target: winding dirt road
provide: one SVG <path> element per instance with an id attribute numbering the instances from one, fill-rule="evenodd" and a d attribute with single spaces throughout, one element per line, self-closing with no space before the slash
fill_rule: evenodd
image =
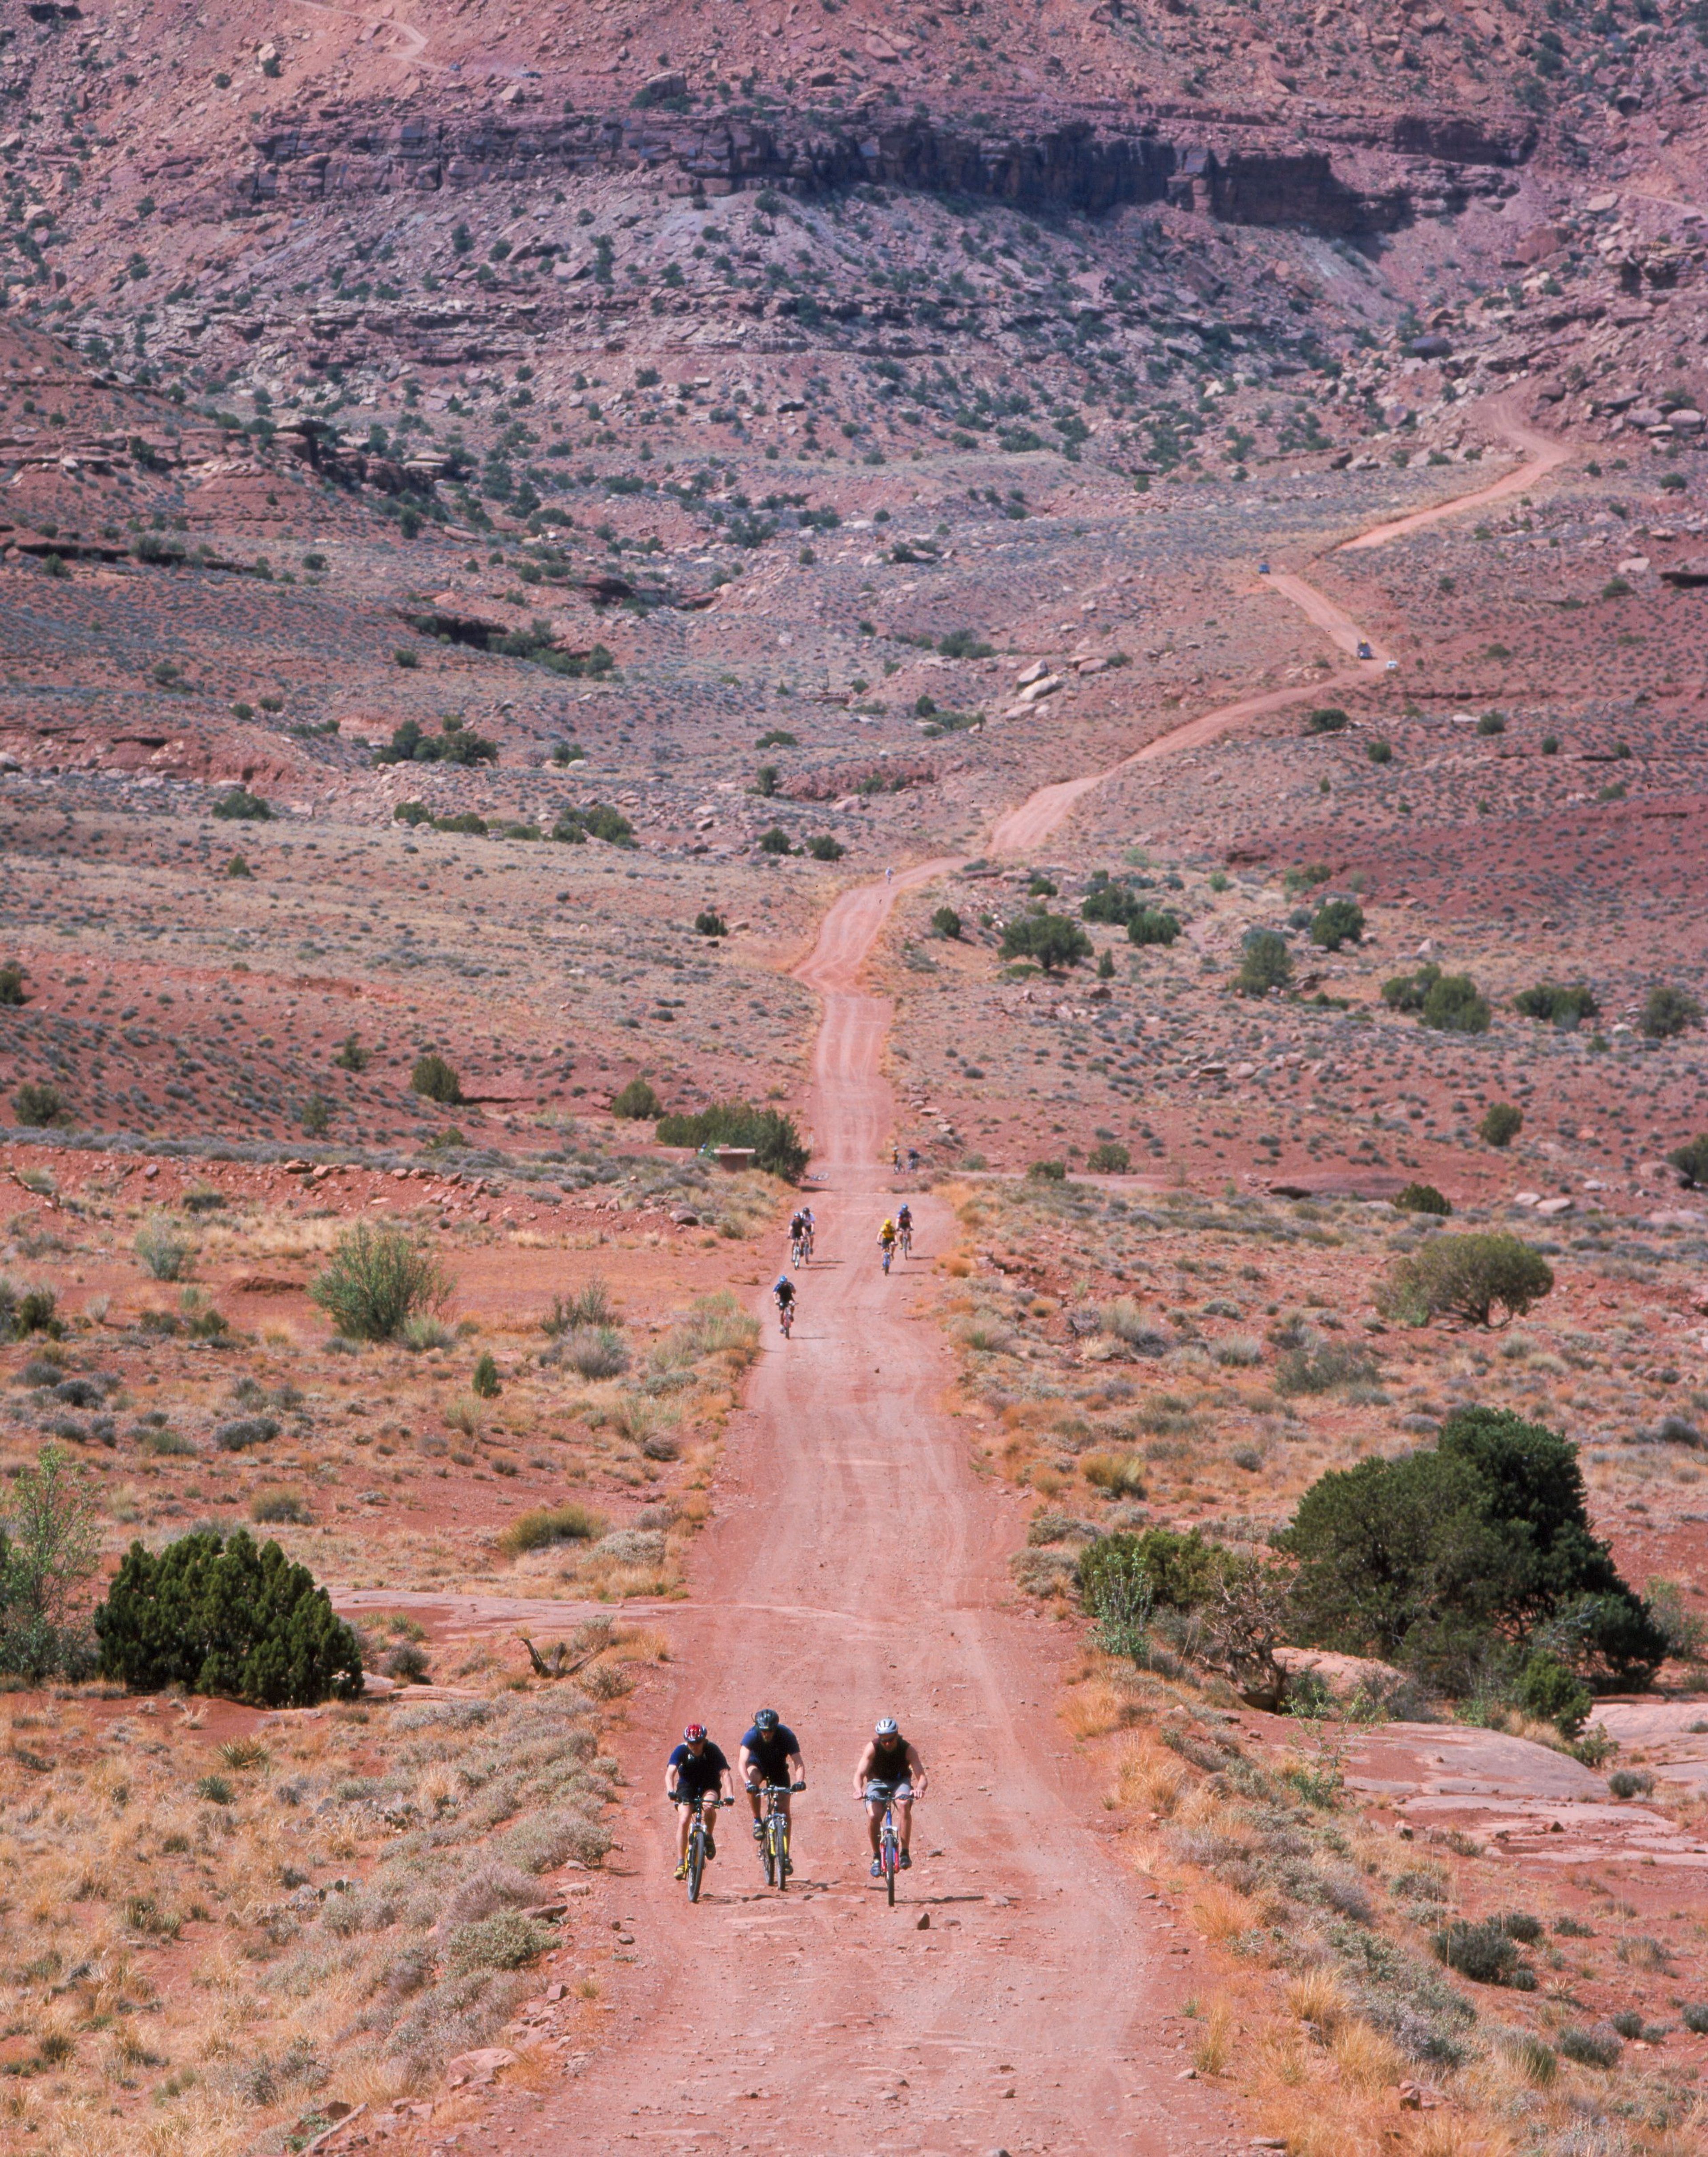
<path id="1" fill-rule="evenodd" d="M 1232 2148 L 1237 2129 L 1218 2093 L 1182 2077 L 1179 2011 L 1202 1951 L 1145 1912 L 1138 1883 L 1105 1841 L 1054 1708 L 1060 1657 L 1053 1627 L 1017 1604 L 1005 1560 L 1023 1535 L 1016 1503 L 975 1475 L 965 1428 L 940 1405 L 953 1377 L 945 1346 L 913 1288 L 952 1233 L 946 1207 L 923 1198 L 914 1264 L 882 1276 L 874 1233 L 891 1197 L 878 1161 L 893 1111 L 880 1064 L 891 1007 L 859 988 L 859 973 L 898 893 L 936 872 L 933 863 L 841 898 L 799 972 L 824 998 L 811 1096 L 821 1234 L 791 1341 L 769 1329 L 746 1410 L 732 1423 L 716 1520 L 696 1548 L 694 1603 L 671 1614 L 674 1677 L 648 1697 L 614 1864 L 634 1869 L 615 1903 L 635 1938 L 608 2049 L 530 2118 L 510 2148 L 553 2153 L 677 2152 L 700 2146 L 808 2153 L 1045 2151 L 1067 2157 L 1160 2157 Z M 665 1749 L 684 1721 L 702 1718 L 732 1757 L 752 1712 L 774 1703 L 804 1739 L 810 1791 L 798 1804 L 797 1882 L 786 1897 L 764 1892 L 744 1812 L 728 1814 L 702 1902 L 692 1909 L 670 1876 L 674 1850 L 661 1789 Z M 891 1712 L 920 1748 L 933 1779 L 916 1815 L 916 1861 L 893 1911 L 872 1882 L 851 1773 L 875 1717 Z"/>
<path id="2" fill-rule="evenodd" d="M 796 975 L 823 1000 L 810 1099 L 821 1233 L 790 1342 L 768 1329 L 747 1408 L 731 1423 L 715 1519 L 696 1549 L 694 1601 L 671 1608 L 672 1675 L 648 1695 L 625 1763 L 630 1780 L 609 1896 L 634 1944 L 606 2047 L 507 2134 L 509 2149 L 558 2157 L 718 2149 L 839 2157 L 867 2152 L 1046 2152 L 1058 2157 L 1176 2157 L 1235 2147 L 1241 2132 L 1222 2094 L 1185 2076 L 1181 2007 L 1201 1981 L 1202 1949 L 1165 1918 L 1110 1847 L 1054 1707 L 1063 1650 L 1049 1623 L 1016 1598 L 1006 1562 L 1024 1532 L 1015 1497 L 974 1473 L 967 1432 L 946 1404 L 953 1376 L 947 1345 L 912 1287 L 953 1234 L 941 1201 L 920 1198 L 915 1262 L 882 1276 L 874 1234 L 892 1187 L 881 1163 L 893 1116 L 882 1064 L 892 1006 L 860 979 L 896 898 L 953 865 L 934 860 L 839 898 Z M 798 1805 L 795 1891 L 764 1892 L 743 1808 L 725 1816 L 719 1856 L 697 1908 L 673 1882 L 671 1817 L 661 1794 L 665 1750 L 683 1722 L 701 1718 L 732 1756 L 754 1710 L 774 1704 L 803 1737 L 810 1789 Z M 916 1820 L 917 1862 L 893 1912 L 871 1882 L 851 1771 L 876 1716 L 893 1712 L 921 1748 L 933 1779 Z M 995 828 L 996 851 L 1022 852 L 1048 834 L 1107 772 L 1042 789 Z M 1322 693 L 1320 684 L 1225 705 L 1145 745 L 1114 770 L 1212 738 L 1248 717 Z M 1357 625 L 1300 577 L 1271 582 L 1350 654 Z M 1384 529 L 1392 534 L 1512 491 L 1551 466 L 1530 471 Z"/>
<path id="3" fill-rule="evenodd" d="M 1080 799 L 1124 770 L 1206 744 L 1255 716 L 1302 703 L 1320 702 L 1334 688 L 1381 674 L 1390 655 L 1372 641 L 1373 659 L 1362 662 L 1355 657 L 1362 631 L 1348 614 L 1298 574 L 1278 571 L 1266 580 L 1270 588 L 1291 601 L 1343 651 L 1350 663 L 1326 680 L 1241 699 L 1201 714 L 1155 738 L 1109 768 L 1041 788 L 994 825 L 988 851 L 997 855 L 1025 855 L 1036 850 L 1057 829 Z M 1501 402 L 1490 407 L 1490 418 L 1510 440 L 1525 453 L 1526 462 L 1481 488 L 1380 525 L 1344 542 L 1335 552 L 1350 552 L 1378 548 L 1412 532 L 1531 487 L 1545 479 L 1570 456 L 1568 448 L 1520 422 Z"/>

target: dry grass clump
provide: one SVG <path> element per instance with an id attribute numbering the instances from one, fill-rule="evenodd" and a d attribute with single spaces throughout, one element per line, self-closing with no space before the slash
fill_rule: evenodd
<path id="1" fill-rule="evenodd" d="M 141 2148 L 224 2157 L 266 2142 L 322 2100 L 381 2103 L 434 2081 L 449 2053 L 491 2038 L 528 1985 L 527 1967 L 557 1948 L 558 1930 L 522 1913 L 548 1897 L 543 1876 L 570 1859 L 596 1866 L 610 1843 L 604 1816 L 610 1790 L 590 1702 L 568 1683 L 547 1691 L 338 1710 L 320 1719 L 276 1718 L 265 1740 L 247 1733 L 210 1743 L 200 1719 L 75 1695 L 53 1702 L 13 1696 L 12 1749 L 0 1763 L 0 1860 L 11 1887 L 0 1921 L 0 2017 L 29 2047 L 4 2085 L 3 2142 L 13 2132 L 63 2157 L 130 2157 Z M 198 1801 L 195 1784 L 217 1781 L 224 1801 Z"/>

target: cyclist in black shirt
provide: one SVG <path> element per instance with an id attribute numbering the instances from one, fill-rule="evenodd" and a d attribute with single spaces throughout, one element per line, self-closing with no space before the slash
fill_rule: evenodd
<path id="1" fill-rule="evenodd" d="M 721 1795 L 733 1802 L 734 1794 L 729 1765 L 720 1748 L 709 1742 L 704 1726 L 692 1722 L 684 1729 L 683 1740 L 669 1755 L 666 1776 L 666 1794 L 677 1812 L 677 1866 L 675 1876 L 679 1880 L 686 1876 L 687 1839 L 694 1809 L 702 1798 L 707 1800 L 707 1858 L 715 1858 L 713 1805 Z"/>
<path id="2" fill-rule="evenodd" d="M 754 1815 L 754 1839 L 763 1839 L 762 1810 L 765 1785 L 805 1785 L 804 1764 L 798 1737 L 772 1708 L 761 1708 L 742 1740 L 738 1758 L 740 1773 L 748 1790 Z M 791 1812 L 792 1798 L 785 1794 L 779 1802 L 785 1815 Z"/>

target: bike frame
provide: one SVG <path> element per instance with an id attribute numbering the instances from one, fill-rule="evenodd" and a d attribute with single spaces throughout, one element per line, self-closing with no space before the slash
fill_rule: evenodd
<path id="1" fill-rule="evenodd" d="M 687 1886 L 690 1903 L 698 1902 L 706 1858 L 706 1843 L 708 1830 L 707 1818 L 707 1796 L 703 1791 L 694 1803 L 688 1831 Z M 709 1800 L 712 1810 L 733 1802 L 713 1794 Z M 669 1800 L 672 1807 L 687 1801 L 672 1796 Z"/>
<path id="2" fill-rule="evenodd" d="M 780 1799 L 790 1794 L 792 1786 L 767 1784 L 762 1793 L 767 1802 L 763 1819 L 762 1860 L 764 1865 L 768 1884 L 774 1884 L 780 1892 L 786 1892 L 790 1826 L 790 1817 Z"/>
<path id="3" fill-rule="evenodd" d="M 895 1902 L 895 1886 L 899 1859 L 899 1839 L 894 1820 L 893 1799 L 887 1802 L 880 1834 L 880 1854 L 888 1904 L 893 1907 Z"/>

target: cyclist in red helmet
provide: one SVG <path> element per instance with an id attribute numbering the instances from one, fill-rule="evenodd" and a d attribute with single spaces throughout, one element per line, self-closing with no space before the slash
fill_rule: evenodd
<path id="1" fill-rule="evenodd" d="M 708 1861 L 716 1856 L 712 1807 L 720 1797 L 733 1802 L 735 1795 L 730 1765 L 722 1750 L 709 1740 L 704 1726 L 692 1722 L 684 1729 L 682 1742 L 670 1753 L 666 1774 L 666 1794 L 677 1810 L 677 1864 L 675 1877 L 679 1880 L 686 1876 L 687 1840 L 693 1812 L 702 1799 L 707 1800 L 706 1854 Z"/>

